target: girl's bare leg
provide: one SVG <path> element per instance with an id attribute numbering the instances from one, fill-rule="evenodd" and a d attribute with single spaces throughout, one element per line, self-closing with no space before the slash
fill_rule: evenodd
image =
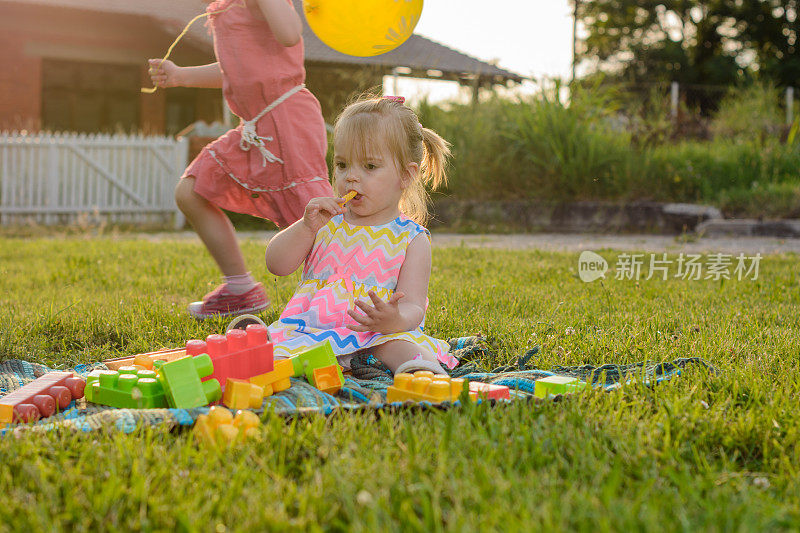
<path id="1" fill-rule="evenodd" d="M 225 277 L 247 274 L 244 258 L 238 243 L 233 225 L 223 211 L 209 202 L 193 190 L 195 179 L 190 176 L 181 179 L 175 188 L 175 199 L 178 206 L 191 224 L 209 251 Z"/>
<path id="2" fill-rule="evenodd" d="M 394 340 L 378 345 L 373 348 L 373 355 L 391 370 L 393 374 L 400 365 L 406 362 L 414 359 L 417 355 L 421 355 L 424 360 L 432 363 L 438 366 L 441 374 L 448 374 L 441 366 L 435 354 L 425 348 L 408 341 L 400 340 Z"/>

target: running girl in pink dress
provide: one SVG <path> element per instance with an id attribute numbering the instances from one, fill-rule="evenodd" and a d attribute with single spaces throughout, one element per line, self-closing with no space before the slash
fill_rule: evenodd
<path id="1" fill-rule="evenodd" d="M 449 344 L 423 333 L 431 264 L 430 233 L 421 225 L 428 217 L 426 183 L 434 188 L 445 182 L 444 168 L 449 152 L 448 144 L 436 133 L 421 126 L 415 113 L 398 97 L 374 97 L 360 100 L 348 106 L 337 120 L 334 132 L 334 185 L 339 195 L 356 194 L 349 202 L 341 197 L 320 197 L 309 201 L 302 219 L 276 235 L 267 245 L 266 266 L 275 275 L 289 275 L 304 263 L 301 281 L 278 321 L 268 326 L 277 358 L 291 357 L 321 343 L 329 343 L 343 367 L 349 366 L 349 355 L 366 348 L 393 372 L 410 372 L 423 369 L 445 374 L 443 365 L 452 368 L 458 363 L 448 352 Z"/>
<path id="2" fill-rule="evenodd" d="M 221 209 L 269 219 L 281 227 L 289 226 L 302 216 L 310 198 L 333 195 L 326 167 L 327 136 L 319 102 L 304 86 L 305 76 L 301 21 L 290 0 L 216 0 L 207 7 L 217 63 L 195 67 L 179 67 L 169 60 L 149 59 L 152 82 L 158 87 L 220 87 L 231 110 L 241 118 L 241 124 L 204 148 L 188 167 L 176 187 L 175 196 L 177 204 L 197 232 L 222 272 L 224 282 L 198 302 L 189 305 L 189 313 L 198 319 L 264 311 L 270 304 L 262 283 L 257 283 L 248 271 L 231 222 Z"/>

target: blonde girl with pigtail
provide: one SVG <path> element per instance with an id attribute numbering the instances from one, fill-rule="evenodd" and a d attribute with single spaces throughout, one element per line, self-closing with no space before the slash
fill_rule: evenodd
<path id="1" fill-rule="evenodd" d="M 448 352 L 450 345 L 423 332 L 431 265 L 430 233 L 422 225 L 428 219 L 426 186 L 434 189 L 446 183 L 445 168 L 450 152 L 448 143 L 433 131 L 422 126 L 413 110 L 406 106 L 402 97 L 366 96 L 347 106 L 335 123 L 333 184 L 338 197 L 318 197 L 308 202 L 302 218 L 275 236 L 268 244 L 266 252 L 267 269 L 275 275 L 287 276 L 303 264 L 302 277 L 295 292 L 278 320 L 269 326 L 276 358 L 290 357 L 327 342 L 346 369 L 354 352 L 366 350 L 385 364 L 393 373 L 429 370 L 441 374 L 458 363 Z"/>

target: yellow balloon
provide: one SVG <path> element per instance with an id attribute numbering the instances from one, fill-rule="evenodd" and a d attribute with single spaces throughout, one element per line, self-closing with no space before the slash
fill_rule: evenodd
<path id="1" fill-rule="evenodd" d="M 362 57 L 379 55 L 398 47 L 410 37 L 420 17 L 423 6 L 423 0 L 304 0 L 304 12 L 309 25 L 319 39 L 332 48 L 345 54 Z"/>

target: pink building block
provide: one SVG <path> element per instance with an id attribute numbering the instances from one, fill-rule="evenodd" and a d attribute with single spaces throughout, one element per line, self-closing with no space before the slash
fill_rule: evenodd
<path id="1" fill-rule="evenodd" d="M 259 324 L 252 324 L 247 326 L 246 330 L 232 329 L 225 335 L 216 334 L 208 336 L 205 341 L 197 340 L 189 340 L 186 345 L 186 355 L 193 356 L 205 353 L 209 355 L 213 363 L 214 373 L 202 380 L 217 379 L 221 385 L 227 383 L 228 378 L 247 380 L 252 377 L 273 371 L 273 345 L 269 340 L 267 328 Z"/>
<path id="2" fill-rule="evenodd" d="M 502 399 L 510 399 L 510 392 L 507 386 L 483 383 L 484 382 L 470 381 L 469 384 L 469 389 L 471 393 L 476 393 L 478 398 L 487 399 L 493 399 L 497 400 Z"/>
<path id="3" fill-rule="evenodd" d="M 67 408 L 72 400 L 81 398 L 84 394 L 85 380 L 73 376 L 72 372 L 50 372 L 38 378 L 19 389 L 0 398 L 0 426 L 14 422 L 30 422 L 53 415 L 58 410 Z"/>

